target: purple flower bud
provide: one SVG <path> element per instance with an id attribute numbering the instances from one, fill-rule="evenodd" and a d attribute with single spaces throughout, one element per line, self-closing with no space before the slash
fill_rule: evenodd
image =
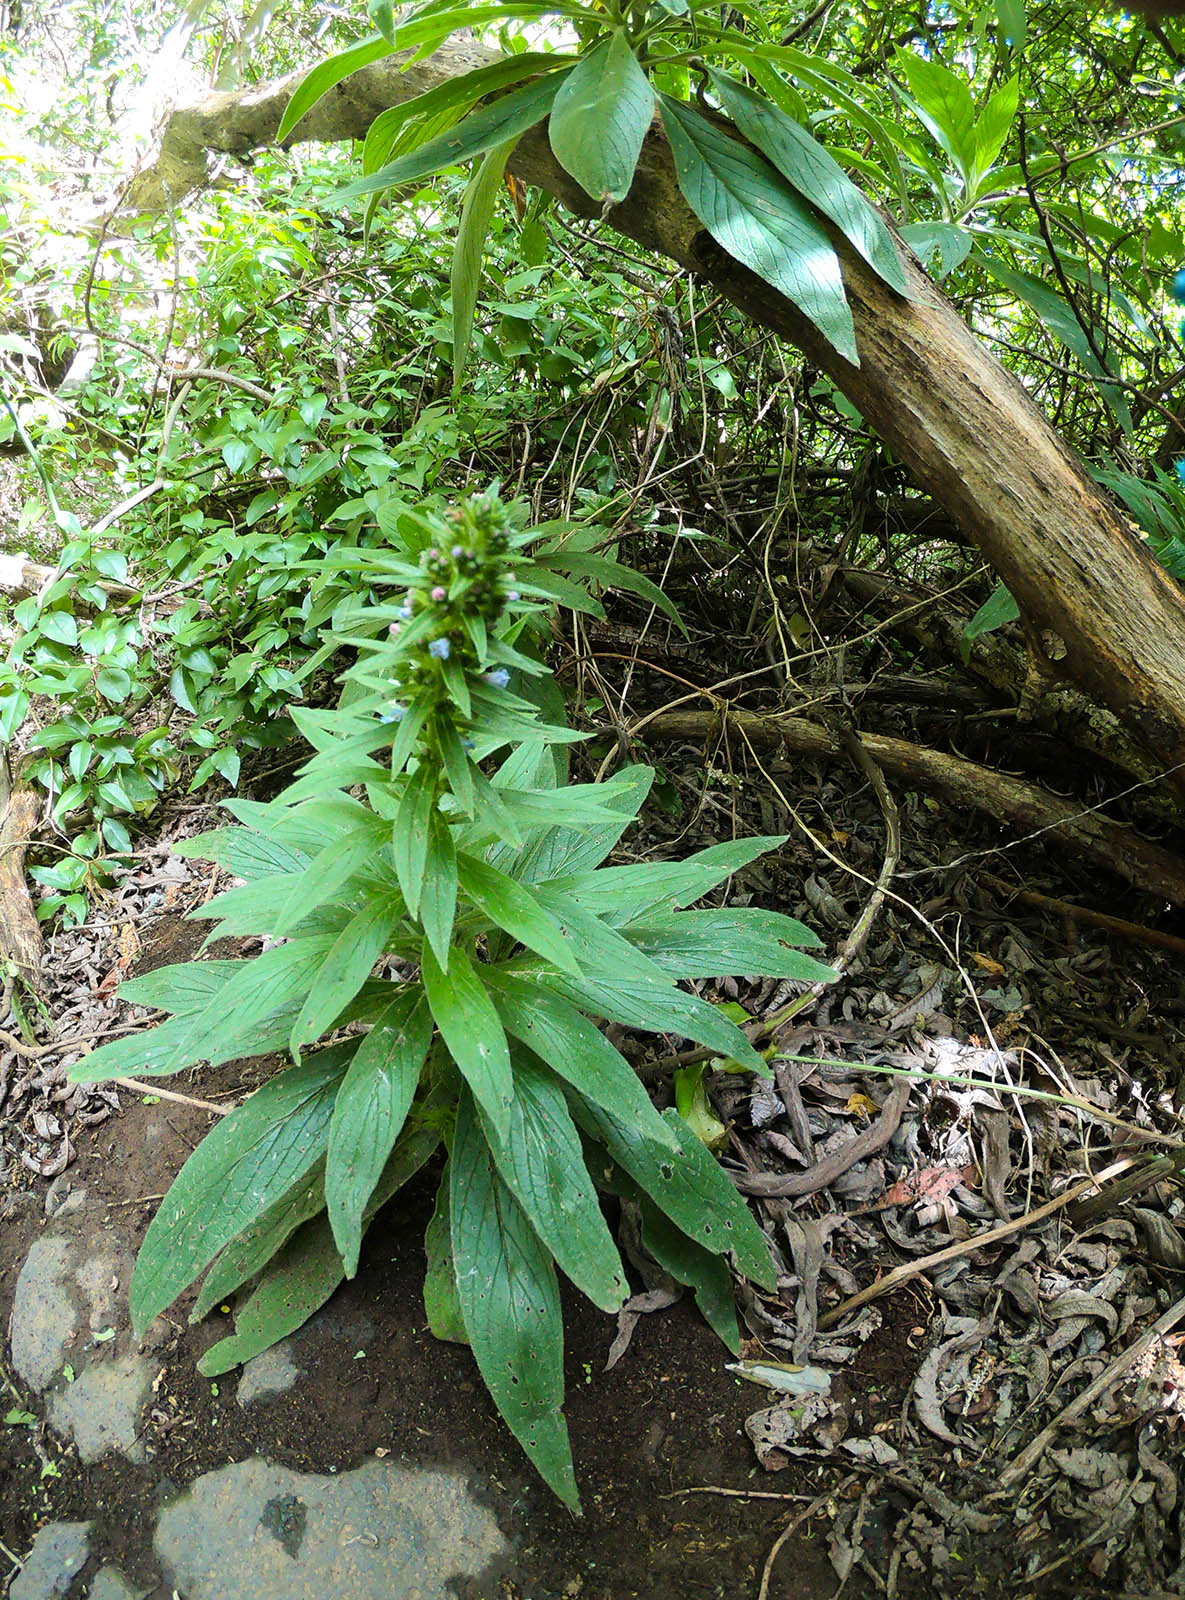
<path id="1" fill-rule="evenodd" d="M 439 638 L 432 641 L 428 646 L 429 654 L 440 661 L 449 659 L 451 649 L 450 642 L 447 638 Z"/>
<path id="2" fill-rule="evenodd" d="M 510 675 L 508 670 L 503 667 L 497 667 L 485 675 L 485 682 L 498 689 L 506 689 Z"/>
<path id="3" fill-rule="evenodd" d="M 440 556 L 440 552 L 436 547 L 432 547 L 426 552 L 427 558 L 430 561 L 438 560 Z"/>
<path id="4" fill-rule="evenodd" d="M 388 632 L 390 636 L 395 637 L 399 635 L 402 630 L 400 622 L 392 622 L 389 626 Z"/>
<path id="5" fill-rule="evenodd" d="M 434 603 L 441 603 L 447 598 L 447 590 L 442 585 L 435 585 L 431 591 L 431 598 Z"/>

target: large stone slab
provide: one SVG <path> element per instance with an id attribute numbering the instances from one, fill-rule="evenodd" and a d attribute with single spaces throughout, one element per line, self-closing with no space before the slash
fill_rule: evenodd
<path id="1" fill-rule="evenodd" d="M 374 1461 L 340 1475 L 300 1474 L 256 1457 L 206 1474 L 160 1514 L 154 1548 L 172 1586 L 188 1600 L 324 1600 L 327 1594 L 356 1600 L 454 1600 L 454 1580 L 474 1576 L 510 1550 L 491 1512 L 473 1500 L 461 1475 Z"/>
<path id="2" fill-rule="evenodd" d="M 146 1359 L 134 1354 L 89 1366 L 50 1400 L 49 1419 L 53 1428 L 73 1439 L 83 1463 L 96 1462 L 107 1450 L 115 1450 L 138 1464 L 147 1458 L 140 1437 L 140 1415 L 151 1391 L 152 1371 Z"/>
<path id="3" fill-rule="evenodd" d="M 48 1522 L 38 1530 L 32 1547 L 9 1589 L 9 1600 L 58 1600 L 67 1594 L 73 1579 L 87 1561 L 91 1522 L 63 1522 Z"/>
<path id="4" fill-rule="evenodd" d="M 85 1190 L 77 1190 L 54 1213 L 54 1227 L 31 1245 L 15 1285 L 10 1325 L 13 1367 L 29 1388 L 48 1398 L 47 1415 L 53 1427 L 76 1443 L 82 1462 L 93 1462 L 110 1449 L 138 1463 L 146 1458 L 139 1439 L 141 1410 L 150 1392 L 154 1366 L 138 1349 L 127 1325 L 125 1299 L 132 1254 L 117 1230 L 104 1223 L 96 1208 L 87 1208 Z"/>
<path id="5" fill-rule="evenodd" d="M 66 1286 L 72 1263 L 71 1240 L 58 1235 L 44 1235 L 33 1242 L 15 1285 L 10 1325 L 11 1356 L 16 1373 L 33 1391 L 42 1392 L 63 1366 L 65 1352 L 79 1324 L 79 1312 Z"/>

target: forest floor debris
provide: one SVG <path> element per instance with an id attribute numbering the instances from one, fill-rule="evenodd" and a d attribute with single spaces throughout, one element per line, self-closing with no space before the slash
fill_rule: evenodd
<path id="1" fill-rule="evenodd" d="M 213 892 L 208 868 L 151 848 L 118 881 L 86 927 L 54 936 L 36 1006 L 11 993 L 0 1042 L 0 1096 L 6 1165 L 0 1299 L 7 1310 L 33 1249 L 82 1235 L 89 1247 L 67 1273 L 75 1313 L 48 1375 L 20 1360 L 9 1381 L 12 1417 L 0 1432 L 7 1468 L 1 1518 L 13 1572 L 41 1528 L 90 1523 L 80 1583 L 119 1580 L 131 1594 L 156 1594 L 175 1565 L 154 1510 L 164 1478 L 182 1492 L 233 1461 L 324 1483 L 383 1462 L 466 1480 L 507 1540 L 503 1553 L 471 1566 L 459 1592 L 480 1596 L 827 1597 L 842 1579 L 849 1596 L 1148 1595 L 1185 1591 L 1180 1492 L 1185 1374 L 1178 1360 L 1185 1241 L 1180 1230 L 1178 1095 L 1185 1059 L 1179 977 L 1173 953 L 1001 896 L 990 834 L 906 797 L 901 866 L 923 916 L 888 898 L 842 984 L 769 1033 L 780 1049 L 772 1081 L 757 1082 L 679 1048 L 656 1075 L 652 1044 L 620 1038 L 664 1101 L 683 1070 L 705 1116 L 724 1130 L 724 1157 L 762 1217 L 780 1268 L 776 1295 L 745 1290 L 746 1362 L 823 1370 L 828 1391 L 781 1395 L 754 1386 L 636 1251 L 637 1291 L 619 1323 L 569 1303 L 568 1411 L 589 1515 L 578 1530 L 548 1501 L 494 1418 L 463 1351 L 423 1335 L 416 1251 L 388 1249 L 425 1195 L 410 1194 L 357 1279 L 279 1353 L 285 1385 L 248 1372 L 237 1386 L 199 1380 L 193 1362 L 218 1331 L 170 1319 L 141 1351 L 120 1312 L 86 1300 L 76 1272 L 112 1249 L 124 1264 L 83 1273 L 82 1283 L 126 1285 L 126 1263 L 164 1188 L 210 1119 L 258 1080 L 231 1066 L 170 1083 L 181 1103 L 65 1082 L 69 1062 L 130 1019 L 113 995 L 122 975 L 198 955 L 206 927 L 180 919 Z M 864 888 L 827 872 L 801 835 L 733 887 L 738 897 L 793 912 L 837 944 L 859 917 Z M 735 790 L 707 779 L 702 749 L 671 751 L 666 774 L 692 822 L 630 844 L 630 850 L 677 856 L 727 833 L 787 828 L 778 813 L 748 816 Z M 135 1357 L 150 1368 L 134 1440 L 88 1462 L 62 1393 Z M 853 799 L 825 773 L 799 776 L 798 807 L 827 824 L 830 848 L 873 882 L 879 807 L 868 792 Z M 1133 893 L 1121 908 L 1088 868 L 1023 845 L 1006 856 L 1018 887 L 1155 920 Z M 787 1008 L 784 985 L 733 978 L 704 988 L 761 1021 Z M 173 838 L 209 825 L 209 812 L 174 813 Z"/>

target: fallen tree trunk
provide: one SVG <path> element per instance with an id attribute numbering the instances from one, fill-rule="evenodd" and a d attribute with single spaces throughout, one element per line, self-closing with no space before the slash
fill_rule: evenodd
<path id="1" fill-rule="evenodd" d="M 795 343 L 847 396 L 999 573 L 1020 604 L 1036 648 L 1045 639 L 1065 674 L 1110 708 L 1185 796 L 1185 614 L 1180 591 L 1131 532 L 1121 511 L 1099 488 L 1017 382 L 973 335 L 903 247 L 909 300 L 891 292 L 841 238 L 835 237 L 854 320 L 860 367 L 845 362 L 791 303 L 720 249 L 682 199 L 666 137 L 652 125 L 629 196 L 607 214 L 616 230 L 708 281 L 756 322 Z M 280 118 L 300 74 L 231 94 L 214 94 L 171 115 L 157 160 L 132 184 L 128 203 L 140 211 L 163 209 L 206 181 L 210 154 L 244 155 L 274 142 Z M 358 139 L 382 110 L 499 57 L 468 39 L 454 39 L 403 73 L 397 57 L 374 63 L 337 86 L 299 123 L 289 142 Z M 508 165 L 517 177 L 554 195 L 575 214 L 594 217 L 599 209 L 554 160 L 542 126 L 523 136 Z"/>
<path id="2" fill-rule="evenodd" d="M 874 761 L 897 783 L 937 795 L 958 808 L 981 811 L 1029 836 L 1042 835 L 1146 892 L 1185 906 L 1185 863 L 1173 853 L 1146 840 L 1096 811 L 1085 809 L 1031 783 L 958 756 L 926 748 L 902 739 L 861 732 L 860 741 Z M 847 752 L 840 736 L 806 719 L 790 715 L 736 711 L 672 711 L 650 716 L 639 725 L 636 736 L 649 742 L 711 739 L 729 729 L 756 748 L 847 759 Z"/>

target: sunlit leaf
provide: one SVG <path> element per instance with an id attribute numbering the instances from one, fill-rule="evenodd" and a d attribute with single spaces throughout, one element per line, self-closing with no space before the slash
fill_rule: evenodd
<path id="1" fill-rule="evenodd" d="M 805 203 L 762 155 L 705 120 L 694 110 L 663 95 L 660 105 L 681 192 L 719 246 L 791 300 L 850 363 L 859 365 L 851 313 L 845 297 L 840 262 L 826 234 Z"/>
<path id="2" fill-rule="evenodd" d="M 654 94 L 623 32 L 618 30 L 580 59 L 556 96 L 549 123 L 549 141 L 557 160 L 593 199 L 604 205 L 620 202 L 629 193 L 641 148 L 654 112 Z"/>

